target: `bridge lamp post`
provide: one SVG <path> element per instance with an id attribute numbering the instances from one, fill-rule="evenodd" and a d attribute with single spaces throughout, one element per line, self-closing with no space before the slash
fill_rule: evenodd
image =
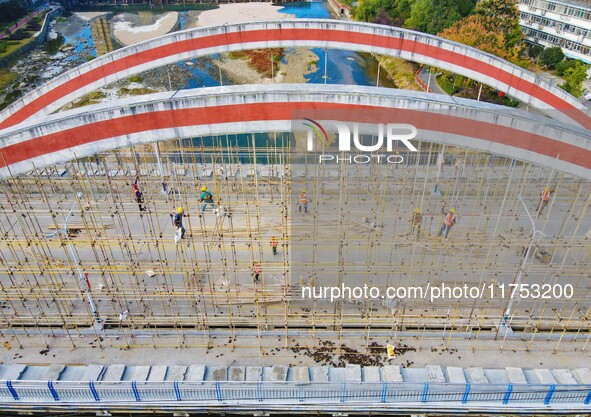
<path id="1" fill-rule="evenodd" d="M 530 221 L 532 226 L 532 230 L 525 254 L 523 256 L 518 275 L 514 281 L 515 289 L 516 287 L 519 292 L 522 281 L 524 272 L 528 263 L 534 240 L 534 238 L 538 240 L 546 235 L 540 230 L 536 228 L 535 220 L 532 217 L 524 201 L 524 197 L 520 195 L 516 198 L 521 202 Z M 510 297 L 508 304 L 503 316 L 501 327 L 506 331 L 510 331 L 509 323 L 509 319 L 516 302 L 516 298 Z"/>
<path id="2" fill-rule="evenodd" d="M 79 279 L 79 287 L 83 299 L 85 293 L 86 295 L 90 310 L 94 316 L 94 320 L 93 324 L 99 324 L 100 322 L 99 315 L 95 304 L 91 294 L 89 285 L 80 265 L 80 261 L 73 246 L 72 242 L 69 237 L 68 222 L 73 213 L 75 206 L 79 203 L 79 199 L 84 195 L 81 191 L 76 194 L 77 199 L 73 204 L 65 219 L 64 226 L 62 229 L 58 229 L 57 231 L 46 236 L 49 240 L 62 232 L 63 232 L 72 258 L 75 264 L 75 266 Z M 82 288 L 88 288 L 85 290 Z"/>

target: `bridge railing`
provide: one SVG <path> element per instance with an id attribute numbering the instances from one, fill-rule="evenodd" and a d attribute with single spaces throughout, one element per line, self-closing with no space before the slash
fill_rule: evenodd
<path id="1" fill-rule="evenodd" d="M 242 404 L 267 402 L 295 404 L 383 403 L 439 403 L 454 404 L 495 403 L 500 405 L 517 404 L 531 404 L 547 405 L 559 403 L 579 404 L 588 406 L 591 402 L 591 385 L 525 385 L 428 383 L 358 382 L 272 382 L 268 381 L 250 382 L 216 381 L 172 381 L 154 382 L 132 381 L 109 382 L 105 381 L 6 381 L 0 381 L 0 403 L 6 404 L 11 403 L 101 403 L 114 404 L 125 402 L 186 402 L 219 403 L 238 402 Z"/>

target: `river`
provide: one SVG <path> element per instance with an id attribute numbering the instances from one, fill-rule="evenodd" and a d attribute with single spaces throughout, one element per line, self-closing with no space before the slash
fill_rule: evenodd
<path id="1" fill-rule="evenodd" d="M 326 70 L 328 84 L 342 84 L 375 86 L 378 69 L 377 61 L 369 54 L 362 54 L 350 51 L 315 48 L 311 50 L 318 56 L 317 70 L 306 75 L 306 82 L 324 84 L 324 78 L 325 60 L 329 61 Z M 179 63 L 179 67 L 184 70 L 189 71 L 192 75 L 185 88 L 207 87 L 220 85 L 219 75 L 213 62 L 193 60 L 189 65 L 185 62 Z M 327 2 L 299 2 L 289 3 L 277 10 L 281 13 L 292 15 L 300 19 L 310 18 L 325 19 L 333 18 Z M 383 71 L 380 75 L 380 86 L 393 87 L 392 83 L 387 79 Z M 179 17 L 180 29 L 184 28 L 188 19 L 186 19 L 186 12 L 181 12 Z M 283 63 L 287 63 L 284 56 Z M 228 81 L 224 79 L 224 84 Z"/>

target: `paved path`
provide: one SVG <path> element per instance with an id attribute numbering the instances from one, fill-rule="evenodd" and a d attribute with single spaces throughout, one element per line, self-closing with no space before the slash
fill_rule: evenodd
<path id="1" fill-rule="evenodd" d="M 20 28 L 25 25 L 32 19 L 37 16 L 45 10 L 47 9 L 45 7 L 41 9 L 39 9 L 24 18 L 1 34 L 0 35 L 0 40 L 1 40 L 9 36 Z"/>
<path id="2" fill-rule="evenodd" d="M 436 81 L 435 73 L 431 73 L 431 79 L 429 83 L 429 71 L 427 66 L 423 66 L 419 72 L 418 76 L 429 88 L 433 93 L 447 95 L 447 93 L 440 87 Z"/>

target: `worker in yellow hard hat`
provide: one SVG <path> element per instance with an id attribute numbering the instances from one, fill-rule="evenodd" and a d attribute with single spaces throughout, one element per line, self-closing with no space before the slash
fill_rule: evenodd
<path id="1" fill-rule="evenodd" d="M 415 208 L 412 215 L 411 220 L 411 235 L 415 233 L 415 230 L 417 235 L 417 240 L 420 236 L 420 232 L 422 220 L 422 216 L 420 208 Z"/>
<path id="2" fill-rule="evenodd" d="M 202 208 L 201 212 L 204 213 L 208 205 L 212 205 L 212 210 L 216 208 L 213 202 L 213 197 L 212 193 L 208 190 L 206 186 L 202 186 L 201 188 L 200 201 L 204 203 L 202 206 Z"/>
<path id="3" fill-rule="evenodd" d="M 177 229 L 177 233 L 180 233 L 180 239 L 183 239 L 185 234 L 185 228 L 183 227 L 182 220 L 184 216 L 186 216 L 182 207 L 178 207 L 175 214 L 174 213 L 173 222 L 174 225 Z"/>
<path id="4" fill-rule="evenodd" d="M 448 213 L 444 213 L 444 220 L 438 235 L 440 237 L 445 229 L 445 238 L 447 238 L 449 233 L 449 231 L 455 224 L 457 220 L 456 214 L 456 210 L 452 207 Z"/>

